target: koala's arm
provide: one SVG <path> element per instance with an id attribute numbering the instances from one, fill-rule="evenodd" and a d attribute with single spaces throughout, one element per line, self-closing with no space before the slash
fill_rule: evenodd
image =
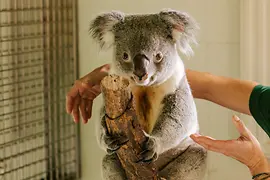
<path id="1" fill-rule="evenodd" d="M 97 123 L 96 130 L 96 136 L 98 144 L 102 150 L 106 151 L 107 147 L 105 143 L 104 139 L 106 132 L 106 127 L 105 112 L 105 108 L 104 104 L 102 104 L 100 110 L 99 118 Z"/>
<path id="2" fill-rule="evenodd" d="M 164 105 L 162 111 L 152 132 L 150 136 L 151 136 L 155 139 L 157 148 L 157 153 L 159 154 L 167 150 L 176 146 L 180 142 L 184 139 L 188 137 L 191 133 L 195 133 L 198 129 L 197 118 L 197 113 L 195 103 L 193 98 L 188 87 L 183 89 L 176 90 L 174 94 L 171 94 L 164 99 Z"/>
<path id="3" fill-rule="evenodd" d="M 105 111 L 105 107 L 103 104 L 100 110 L 100 115 L 99 122 L 97 122 L 97 137 L 98 145 L 99 145 L 101 149 L 103 149 L 106 153 L 111 154 L 115 153 L 121 146 L 128 142 L 128 137 L 122 134 L 115 134 L 113 135 L 109 133 L 106 122 Z"/>

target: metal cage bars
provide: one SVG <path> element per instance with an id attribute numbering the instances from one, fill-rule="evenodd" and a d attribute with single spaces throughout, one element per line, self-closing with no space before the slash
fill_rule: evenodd
<path id="1" fill-rule="evenodd" d="M 0 123 L 0 179 L 9 180 L 34 179 L 49 179 L 53 180 L 64 179 L 79 179 L 80 175 L 79 138 L 79 126 L 75 125 L 69 116 L 65 113 L 65 95 L 71 85 L 78 76 L 77 67 L 78 60 L 77 43 L 77 0 L 0 0 L 0 7 Z"/>

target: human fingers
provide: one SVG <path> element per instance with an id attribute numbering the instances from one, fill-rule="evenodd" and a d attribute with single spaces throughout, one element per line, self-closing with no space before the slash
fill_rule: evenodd
<path id="1" fill-rule="evenodd" d="M 85 99 L 94 100 L 101 92 L 100 87 L 101 86 L 97 85 L 95 86 L 94 86 L 90 88 L 81 88 L 79 89 L 81 97 Z"/>
<path id="2" fill-rule="evenodd" d="M 67 113 L 71 114 L 73 107 L 75 98 L 79 93 L 78 88 L 74 85 L 67 94 L 66 97 L 66 109 Z"/>
<path id="3" fill-rule="evenodd" d="M 87 85 L 87 84 L 82 82 L 76 81 L 76 82 L 72 88 L 71 88 L 66 97 L 66 109 L 69 114 L 71 113 L 74 105 L 75 99 L 77 96 L 81 96 L 81 98 L 83 98 L 92 100 L 96 98 L 100 93 L 100 87 L 99 85 L 93 86 Z"/>
<path id="4" fill-rule="evenodd" d="M 238 116 L 234 115 L 232 118 L 233 122 L 241 136 L 246 138 L 250 138 L 249 137 L 250 134 L 249 131 L 244 124 L 240 119 Z"/>
<path id="5" fill-rule="evenodd" d="M 80 110 L 83 120 L 83 122 L 87 121 L 88 116 L 87 118 L 86 105 L 86 101 L 88 100 L 84 99 L 81 99 L 80 105 L 78 106 L 80 106 Z"/>
<path id="6" fill-rule="evenodd" d="M 79 116 L 80 118 L 79 113 L 80 98 L 82 98 L 78 95 L 77 95 L 74 101 L 72 112 L 73 118 L 75 123 L 76 121 L 76 124 L 79 120 Z"/>
<path id="7" fill-rule="evenodd" d="M 235 125 L 237 128 L 237 129 L 241 135 L 240 138 L 244 140 L 252 142 L 254 146 L 258 147 L 259 148 L 260 148 L 260 144 L 256 137 L 252 134 L 252 133 L 245 125 L 237 116 L 234 116 L 233 119 L 233 121 Z"/>
<path id="8" fill-rule="evenodd" d="M 71 114 L 73 108 L 74 98 L 68 95 L 66 97 L 66 112 L 69 114 Z"/>
<path id="9" fill-rule="evenodd" d="M 226 153 L 226 151 L 229 151 L 233 149 L 235 144 L 232 140 L 216 140 L 213 138 L 206 136 L 202 136 L 198 134 L 194 134 L 190 136 L 195 142 L 203 146 L 208 149 L 213 151 L 218 152 Z M 242 136 L 249 137 L 248 132 L 248 130 L 242 122 L 237 116 L 233 116 L 233 122 L 235 125 L 237 129 Z"/>
<path id="10" fill-rule="evenodd" d="M 92 115 L 92 111 L 93 101 L 100 93 L 100 87 L 98 86 L 94 86 L 88 90 L 82 91 L 80 92 L 81 96 L 80 95 L 81 99 L 80 108 L 81 114 L 83 118 L 83 122 L 86 123 L 88 122 L 88 119 L 90 119 Z M 77 117 L 76 115 L 75 119 Z M 75 122 L 77 122 L 76 120 Z"/>
<path id="11" fill-rule="evenodd" d="M 87 108 L 88 108 L 88 109 L 89 115 L 88 113 L 89 119 L 92 117 L 92 111 L 93 101 L 89 101 L 89 104 Z"/>
<path id="12" fill-rule="evenodd" d="M 87 123 L 88 121 L 88 119 L 90 119 L 92 115 L 92 109 L 93 101 L 91 100 L 87 100 L 86 103 L 86 110 L 87 118 L 85 122 L 83 123 Z"/>
<path id="13" fill-rule="evenodd" d="M 211 137 L 207 136 L 202 136 L 198 134 L 192 134 L 190 137 L 197 143 L 199 144 L 208 150 L 220 153 L 226 153 L 229 143 L 230 145 L 230 140 L 217 140 Z"/>

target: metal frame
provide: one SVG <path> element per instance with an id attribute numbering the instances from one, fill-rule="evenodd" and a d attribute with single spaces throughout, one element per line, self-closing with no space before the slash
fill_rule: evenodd
<path id="1" fill-rule="evenodd" d="M 78 79 L 79 77 L 79 54 L 78 50 L 79 44 L 78 39 L 79 41 L 78 32 L 78 27 L 79 29 L 78 20 L 78 1 L 76 0 L 74 1 L 73 10 L 73 18 L 75 21 L 75 23 L 73 23 L 73 41 L 74 59 L 74 68 L 75 72 L 74 75 L 74 79 Z M 81 175 L 81 155 L 80 134 L 80 124 L 79 122 L 76 128 L 76 139 L 77 145 L 76 143 L 77 161 L 77 179 L 80 179 Z"/>
<path id="2" fill-rule="evenodd" d="M 77 0 L 1 0 L 0 3 L 0 180 L 43 179 L 57 180 L 76 179 L 80 179 L 81 174 L 80 153 L 80 125 L 73 123 L 72 119 L 65 111 L 65 95 L 71 86 L 75 79 L 79 78 L 78 69 L 78 31 Z"/>

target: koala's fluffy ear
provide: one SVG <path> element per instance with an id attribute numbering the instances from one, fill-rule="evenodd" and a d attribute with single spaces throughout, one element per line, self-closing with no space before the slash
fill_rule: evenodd
<path id="1" fill-rule="evenodd" d="M 124 13 L 117 11 L 112 11 L 110 12 L 98 15 L 90 24 L 90 26 L 89 31 L 93 39 L 97 41 L 102 49 L 104 46 L 109 47 L 114 43 L 114 38 L 113 29 L 114 25 L 124 20 Z"/>
<path id="2" fill-rule="evenodd" d="M 196 21 L 190 16 L 187 13 L 168 9 L 166 10 L 162 10 L 159 15 L 167 22 L 172 25 L 172 30 L 171 34 L 181 52 L 186 55 L 188 56 L 193 55 L 193 51 L 191 47 L 191 43 L 197 44 L 196 37 L 196 33 L 199 28 L 199 27 Z"/>

